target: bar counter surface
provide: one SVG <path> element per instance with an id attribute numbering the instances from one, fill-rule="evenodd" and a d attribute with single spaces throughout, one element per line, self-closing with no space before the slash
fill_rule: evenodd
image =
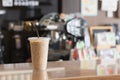
<path id="1" fill-rule="evenodd" d="M 48 67 L 46 71 L 45 70 L 45 74 L 42 74 L 42 77 L 46 77 L 46 79 L 40 79 L 43 80 L 120 80 L 120 74 L 119 76 L 120 71 L 117 75 L 108 75 L 98 76 L 95 68 L 95 70 L 81 70 L 80 67 L 80 62 L 78 61 L 58 61 L 56 62 L 48 62 Z M 6 64 L 0 65 L 0 80 L 31 80 L 32 68 L 32 64 L 30 63 L 19 63 L 15 64 Z"/>

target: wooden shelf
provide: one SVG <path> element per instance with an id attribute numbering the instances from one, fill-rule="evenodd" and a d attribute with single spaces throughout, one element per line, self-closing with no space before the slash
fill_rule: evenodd
<path id="1" fill-rule="evenodd" d="M 95 49 L 100 50 L 100 49 L 109 49 L 110 47 L 112 47 L 112 45 L 100 45 L 100 46 L 95 46 L 94 34 L 95 34 L 95 31 L 109 31 L 109 32 L 113 32 L 113 29 L 112 26 L 92 26 L 89 28 L 90 38 L 91 39 L 91 43 L 93 47 L 94 47 Z M 113 46 L 114 46 L 114 45 Z"/>
<path id="2" fill-rule="evenodd" d="M 100 45 L 94 48 L 97 50 L 99 50 L 110 49 L 111 47 L 111 45 Z"/>

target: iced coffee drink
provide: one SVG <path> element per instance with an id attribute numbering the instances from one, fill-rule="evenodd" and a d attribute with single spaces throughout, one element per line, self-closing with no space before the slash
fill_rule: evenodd
<path id="1" fill-rule="evenodd" d="M 32 37 L 27 39 L 30 41 L 30 46 L 32 59 L 33 69 L 36 70 L 46 70 L 47 66 L 48 51 L 49 45 L 49 41 L 50 39 L 46 37 L 38 37 L 40 38 L 36 37 Z"/>
<path id="2" fill-rule="evenodd" d="M 32 76 L 32 80 L 48 80 L 48 78 L 47 71 L 43 70 L 39 71 L 35 70 L 33 70 Z"/>

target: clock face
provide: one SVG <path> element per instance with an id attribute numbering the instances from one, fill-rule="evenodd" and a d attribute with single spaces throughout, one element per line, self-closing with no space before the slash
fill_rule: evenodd
<path id="1" fill-rule="evenodd" d="M 84 33 L 83 34 L 83 29 L 85 26 L 83 20 L 79 18 L 77 19 L 78 18 L 74 19 L 73 19 L 68 22 L 67 21 L 66 27 L 67 33 L 68 33 L 76 37 L 81 37 Z"/>

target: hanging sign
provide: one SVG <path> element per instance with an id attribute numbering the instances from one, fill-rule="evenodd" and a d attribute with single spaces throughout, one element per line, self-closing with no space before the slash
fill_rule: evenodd
<path id="1" fill-rule="evenodd" d="M 39 6 L 39 1 L 37 0 L 2 0 L 2 6 L 5 7 L 9 7 L 22 6 Z"/>
<path id="2" fill-rule="evenodd" d="M 31 0 L 14 0 L 14 6 L 39 6 L 39 1 Z"/>

